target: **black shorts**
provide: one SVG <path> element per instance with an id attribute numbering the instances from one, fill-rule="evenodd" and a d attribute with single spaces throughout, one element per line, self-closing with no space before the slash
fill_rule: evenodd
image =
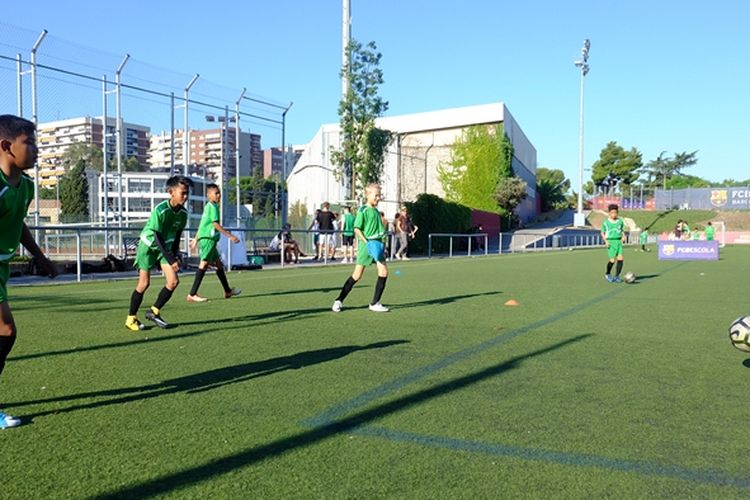
<path id="1" fill-rule="evenodd" d="M 354 236 L 348 236 L 344 235 L 343 237 L 342 235 L 343 241 L 343 245 L 346 246 L 353 246 L 354 240 Z"/>

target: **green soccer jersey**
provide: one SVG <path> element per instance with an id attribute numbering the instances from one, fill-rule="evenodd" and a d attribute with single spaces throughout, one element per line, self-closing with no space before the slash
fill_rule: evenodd
<path id="1" fill-rule="evenodd" d="M 649 232 L 648 230 L 644 230 L 640 233 L 639 240 L 641 244 L 645 244 L 648 242 Z"/>
<path id="2" fill-rule="evenodd" d="M 25 217 L 29 206 L 34 196 L 34 183 L 27 175 L 22 175 L 18 186 L 12 186 L 0 169 L 0 261 L 6 261 L 14 256 L 19 246 Z"/>
<path id="3" fill-rule="evenodd" d="M 218 241 L 221 235 L 214 226 L 214 223 L 219 223 L 219 208 L 218 204 L 211 202 L 207 202 L 201 219 L 196 237 L 200 239 L 206 238 Z"/>
<path id="4" fill-rule="evenodd" d="M 715 229 L 713 226 L 707 226 L 705 229 L 706 240 L 711 241 L 714 239 Z"/>
<path id="5" fill-rule="evenodd" d="M 602 225 L 601 231 L 604 235 L 604 239 L 611 240 L 621 240 L 624 232 L 624 223 L 622 219 L 618 219 L 612 220 L 607 218 Z"/>
<path id="6" fill-rule="evenodd" d="M 345 236 L 354 236 L 354 228 L 355 218 L 353 214 L 349 213 L 345 213 L 343 217 L 343 225 L 342 234 Z"/>
<path id="7" fill-rule="evenodd" d="M 159 249 L 154 234 L 157 231 L 164 240 L 165 246 L 169 251 L 175 239 L 183 230 L 187 222 L 187 212 L 184 207 L 180 207 L 180 209 L 175 211 L 170 205 L 168 200 L 164 200 L 156 206 L 152 212 L 150 217 L 140 235 L 140 241 L 147 245 L 153 250 Z"/>
<path id="8" fill-rule="evenodd" d="M 385 230 L 381 216 L 377 208 L 366 205 L 359 209 L 354 222 L 354 228 L 359 229 L 367 240 L 373 240 L 382 239 L 385 234 Z"/>

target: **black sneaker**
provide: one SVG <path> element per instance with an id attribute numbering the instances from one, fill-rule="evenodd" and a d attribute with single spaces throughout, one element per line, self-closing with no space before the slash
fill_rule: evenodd
<path id="1" fill-rule="evenodd" d="M 166 322 L 159 314 L 155 314 L 150 308 L 145 314 L 145 319 L 152 321 L 159 327 L 165 329 L 170 327 L 169 323 Z"/>

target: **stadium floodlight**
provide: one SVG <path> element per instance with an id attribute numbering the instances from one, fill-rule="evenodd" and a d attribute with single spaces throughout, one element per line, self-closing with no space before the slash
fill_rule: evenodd
<path id="1" fill-rule="evenodd" d="M 184 89 L 184 119 L 183 142 L 183 165 L 184 163 L 183 175 L 188 176 L 189 174 L 190 147 L 189 118 L 189 91 L 198 79 L 200 75 L 196 73 L 189 82 Z"/>
<path id="2" fill-rule="evenodd" d="M 574 65 L 579 68 L 581 73 L 580 84 L 580 101 L 579 124 L 579 183 L 577 209 L 574 218 L 574 226 L 579 227 L 585 227 L 585 218 L 583 212 L 583 188 L 584 156 L 584 80 L 590 69 L 588 62 L 590 47 L 590 40 L 585 38 L 581 53 L 581 60 L 574 61 Z"/>

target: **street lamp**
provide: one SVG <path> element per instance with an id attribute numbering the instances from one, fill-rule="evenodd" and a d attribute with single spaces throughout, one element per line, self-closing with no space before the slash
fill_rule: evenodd
<path id="1" fill-rule="evenodd" d="M 584 80 L 589 71 L 590 67 L 588 63 L 588 59 L 590 47 L 590 40 L 585 38 L 581 53 L 581 59 L 574 62 L 574 65 L 579 68 L 581 73 L 580 84 L 580 104 L 579 127 L 579 184 L 577 210 L 574 216 L 574 226 L 579 227 L 585 227 L 585 218 L 583 212 L 583 182 L 584 160 Z"/>

